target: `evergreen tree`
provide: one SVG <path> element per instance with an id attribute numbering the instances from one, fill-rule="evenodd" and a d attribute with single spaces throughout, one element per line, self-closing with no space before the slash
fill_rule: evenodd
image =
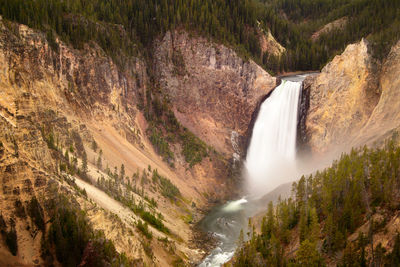
<path id="1" fill-rule="evenodd" d="M 324 266 L 321 256 L 317 250 L 316 248 L 316 244 L 307 239 L 302 242 L 300 247 L 296 255 L 296 265 L 301 266 L 307 266 L 314 267 Z"/>
<path id="2" fill-rule="evenodd" d="M 86 176 L 88 171 L 88 168 L 87 155 L 85 151 L 83 151 L 82 158 L 82 163 L 81 170 L 83 175 Z"/>
<path id="3" fill-rule="evenodd" d="M 124 181 L 125 175 L 125 169 L 124 164 L 121 164 L 120 173 L 119 177 L 122 182 Z"/>

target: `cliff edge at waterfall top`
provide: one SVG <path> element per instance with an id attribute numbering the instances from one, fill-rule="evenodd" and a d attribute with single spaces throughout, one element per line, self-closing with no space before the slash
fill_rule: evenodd
<path id="1" fill-rule="evenodd" d="M 164 0 L 0 0 L 0 266 L 223 266 L 398 266 L 400 251 L 400 197 L 399 146 L 400 108 L 400 2 L 380 0 L 194 0 L 186 1 Z"/>

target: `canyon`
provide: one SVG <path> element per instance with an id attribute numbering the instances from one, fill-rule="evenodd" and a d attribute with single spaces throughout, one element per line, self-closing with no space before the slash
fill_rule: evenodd
<path id="1" fill-rule="evenodd" d="M 87 43 L 80 51 L 56 37 L 55 43 L 50 42 L 45 34 L 24 25 L 4 20 L 0 17 L 0 179 L 2 189 L 0 200 L 1 215 L 7 223 L 7 229 L 16 228 L 18 248 L 17 259 L 0 243 L 0 263 L 15 266 L 22 264 L 29 266 L 44 265 L 45 261 L 41 255 L 41 243 L 49 232 L 50 223 L 45 201 L 60 192 L 75 200 L 95 229 L 103 231 L 107 239 L 113 241 L 118 252 L 124 253 L 139 265 L 169 266 L 177 263 L 198 264 L 210 249 L 200 246 L 195 225 L 212 206 L 240 195 L 240 165 L 245 156 L 253 120 L 262 101 L 280 82 L 252 60 L 239 55 L 234 49 L 181 29 L 168 31 L 154 42 L 152 67 L 143 55 L 130 56 L 120 66 L 94 42 Z M 395 45 L 387 57 L 380 62 L 371 55 L 368 42 L 364 40 L 348 46 L 342 54 L 337 56 L 317 74 L 309 76 L 304 82 L 305 120 L 301 137 L 313 156 L 317 157 L 328 152 L 340 153 L 365 144 L 378 145 L 396 133 L 400 126 L 399 94 L 400 78 L 400 42 Z M 207 155 L 197 164 L 191 165 L 184 159 L 182 143 L 173 143 L 170 147 L 175 156 L 173 162 L 166 161 L 154 147 L 147 131 L 150 122 L 142 106 L 151 103 L 150 82 L 153 78 L 165 102 L 170 104 L 173 115 L 180 124 L 207 145 Z M 146 203 L 147 209 L 158 216 L 171 233 L 165 233 L 152 225 L 148 226 L 154 237 L 149 241 L 137 227 L 141 216 L 97 186 L 101 180 L 110 181 L 112 172 L 120 173 L 123 168 L 124 172 L 117 188 L 136 203 Z M 19 210 L 28 210 L 28 202 L 34 197 L 39 200 L 46 226 L 44 231 L 37 229 L 32 218 L 17 215 Z M 87 159 L 87 181 L 62 169 L 67 153 L 78 167 Z M 180 196 L 172 199 L 162 193 L 162 187 L 157 181 L 158 174 L 179 189 Z M 285 49 L 269 34 L 263 42 L 271 42 L 276 54 Z M 130 190 L 131 183 L 139 183 L 138 190 Z M 392 223 L 391 231 L 400 230 L 397 224 Z M 149 75 L 148 68 L 154 73 Z"/>
<path id="2" fill-rule="evenodd" d="M 65 194 L 84 211 L 95 230 L 101 230 L 115 245 L 118 252 L 124 253 L 138 264 L 170 265 L 175 261 L 198 263 L 207 251 L 197 246 L 193 223 L 199 220 L 204 212 L 216 202 L 233 196 L 237 190 L 232 180 L 232 164 L 242 153 L 241 141 L 245 137 L 252 114 L 262 97 L 275 87 L 276 80 L 253 62 L 241 59 L 233 50 L 222 45 L 216 45 L 200 37 L 193 38 L 184 32 L 167 33 L 156 45 L 155 60 L 159 83 L 173 103 L 172 109 L 180 123 L 213 148 L 199 164 L 190 167 L 181 153 L 182 148 L 178 143 L 171 147 L 176 157 L 172 165 L 157 154 L 146 132 L 149 123 L 139 105 L 149 89 L 145 62 L 140 56 L 127 58 L 122 69 L 94 43 L 88 43 L 82 50 L 77 50 L 57 39 L 51 45 L 45 35 L 24 25 L 0 19 L 0 77 L 1 171 L 0 178 L 2 186 L 1 203 L 1 214 L 8 230 L 12 228 L 11 219 L 15 223 L 19 262 L 29 265 L 45 265 L 40 244 L 46 240 L 50 226 L 47 222 L 45 231 L 39 231 L 29 216 L 15 217 L 17 206 L 27 211 L 29 199 L 38 199 L 45 222 L 50 218 L 45 202 L 60 193 Z M 166 234 L 148 225 L 154 236 L 149 242 L 136 227 L 140 216 L 95 186 L 101 180 L 110 181 L 112 170 L 121 172 L 123 167 L 125 176 L 117 187 L 139 203 L 144 203 L 152 213 L 160 215 L 164 224 L 171 233 Z M 160 193 L 159 186 L 151 179 L 155 172 L 171 182 L 181 192 L 179 199 L 172 200 Z M 82 165 L 87 157 L 87 182 L 65 170 L 65 164 Z M 128 184 L 140 183 L 140 190 L 130 192 Z M 156 202 L 156 206 L 151 208 L 150 199 Z M 175 61 L 176 53 L 181 63 Z M 175 64 L 183 64 L 182 70 Z M 14 265 L 11 257 L 9 264 Z"/>

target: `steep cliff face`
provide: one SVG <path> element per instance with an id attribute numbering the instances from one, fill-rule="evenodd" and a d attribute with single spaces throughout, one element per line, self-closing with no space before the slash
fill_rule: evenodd
<path id="1" fill-rule="evenodd" d="M 400 125 L 400 48 L 400 41 L 394 46 L 393 46 L 388 56 L 384 62 L 382 68 L 380 75 L 380 89 L 382 93 L 378 103 L 374 109 L 372 114 L 368 121 L 354 141 L 355 145 L 365 144 L 363 143 L 371 144 L 376 141 L 378 141 L 391 136 L 394 131 L 399 129 Z"/>
<path id="2" fill-rule="evenodd" d="M 380 63 L 373 60 L 368 48 L 367 42 L 363 40 L 359 43 L 348 46 L 342 55 L 335 57 L 333 61 L 326 66 L 319 75 L 308 77 L 304 83 L 304 87 L 310 98 L 310 106 L 307 114 L 306 127 L 306 138 L 311 149 L 318 153 L 335 150 L 342 151 L 358 146 L 379 144 L 384 140 L 392 136 L 394 132 L 399 130 L 400 124 L 400 115 L 399 110 L 400 96 L 398 90 L 400 86 L 400 42 L 393 46 L 387 57 Z"/>
<path id="3" fill-rule="evenodd" d="M 305 88 L 309 87 L 310 97 L 310 104 L 306 123 L 308 143 L 314 152 L 323 152 L 344 146 L 349 143 L 353 139 L 368 120 L 373 110 L 379 99 L 379 90 L 376 64 L 369 52 L 367 41 L 363 39 L 360 43 L 349 45 L 341 55 L 337 56 L 329 63 L 325 66 L 319 75 L 308 78 L 305 82 Z"/>
<path id="4" fill-rule="evenodd" d="M 11 23 L 0 19 L 0 181 L 2 188 L 0 205 L 7 229 L 16 228 L 18 248 L 17 257 L 25 264 L 42 264 L 40 243 L 46 236 L 46 231 L 37 231 L 29 218 L 16 216 L 21 206 L 25 209 L 28 202 L 35 196 L 44 208 L 44 199 L 52 197 L 54 187 L 71 195 L 86 212 L 95 229 L 102 230 L 116 245 L 117 250 L 132 258 L 150 264 L 167 265 L 180 258 L 193 263 L 201 259 L 204 251 L 196 249 L 190 221 L 197 220 L 208 200 L 225 198 L 228 188 L 226 167 L 224 163 L 207 158 L 192 168 L 178 155 L 173 169 L 156 154 L 145 133 L 148 123 L 137 107 L 139 100 L 146 92 L 148 81 L 145 62 L 139 57 L 126 58 L 124 66 L 118 66 L 94 43 L 86 44 L 83 50 L 76 50 L 57 39 L 49 43 L 44 34 L 22 25 Z M 173 101 L 175 114 L 180 122 L 209 144 L 226 153 L 239 152 L 238 137 L 246 132 L 253 110 L 262 96 L 270 91 L 275 85 L 275 80 L 253 62 L 245 62 L 231 50 L 221 45 L 214 45 L 204 39 L 191 37 L 186 33 L 166 34 L 156 52 L 156 66 L 163 91 Z M 169 236 L 152 225 L 148 226 L 154 237 L 153 242 L 147 240 L 136 226 L 141 216 L 126 207 L 127 199 L 122 203 L 114 200 L 115 196 L 103 193 L 96 187 L 104 178 L 108 186 L 114 183 L 113 188 L 135 203 L 145 203 L 146 209 L 160 217 L 171 232 Z M 176 185 L 181 194 L 180 200 L 171 201 L 165 188 L 156 178 L 151 179 L 155 171 Z M 82 167 L 87 154 L 89 183 L 82 181 L 78 176 L 71 178 L 78 168 Z M 124 175 L 118 183 L 111 178 L 121 175 L 124 164 Z M 79 191 L 85 189 L 89 198 L 84 198 Z M 43 217 L 48 220 L 49 216 L 45 207 Z"/>
<path id="5" fill-rule="evenodd" d="M 230 155 L 234 152 L 239 153 L 240 151 L 235 150 L 231 140 L 236 139 L 235 135 L 242 136 L 246 133 L 252 114 L 261 98 L 275 87 L 276 80 L 252 61 L 245 61 L 232 50 L 222 45 L 213 44 L 203 38 L 190 36 L 187 32 L 175 31 L 174 33 L 168 32 L 156 46 L 155 59 L 156 71 L 160 85 L 169 96 L 174 107 L 174 113 L 181 123 L 207 143 L 212 145 L 218 151 Z"/>

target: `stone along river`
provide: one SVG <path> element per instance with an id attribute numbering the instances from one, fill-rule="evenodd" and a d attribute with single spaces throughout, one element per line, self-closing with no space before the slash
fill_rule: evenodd
<path id="1" fill-rule="evenodd" d="M 199 224 L 204 231 L 212 233 L 218 241 L 218 245 L 203 261 L 199 266 L 203 267 L 220 266 L 231 259 L 234 254 L 239 236 L 242 228 L 246 239 L 248 219 L 264 209 L 266 204 L 260 204 L 260 198 L 280 184 L 287 182 L 294 178 L 296 166 L 296 138 L 299 100 L 301 91 L 302 82 L 305 76 L 283 77 L 282 82 L 262 104 L 254 126 L 250 144 L 248 148 L 245 164 L 246 196 L 241 199 L 229 202 L 223 205 L 214 208 Z"/>

